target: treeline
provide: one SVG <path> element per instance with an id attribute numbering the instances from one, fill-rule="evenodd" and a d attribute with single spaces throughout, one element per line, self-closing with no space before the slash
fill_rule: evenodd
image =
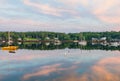
<path id="1" fill-rule="evenodd" d="M 25 42 L 21 44 L 15 43 L 14 44 L 15 46 L 19 46 L 19 49 L 25 49 L 40 50 L 49 50 L 64 49 L 68 48 L 71 49 L 75 49 L 90 50 L 119 50 L 120 52 L 120 46 L 115 47 L 117 46 L 107 46 L 109 45 L 106 46 L 98 44 L 94 45 L 93 45 L 89 43 L 87 45 L 83 46 L 77 43 L 70 42 L 72 43 L 68 42 L 62 43 L 59 45 L 55 45 L 55 43 L 51 43 L 48 45 L 46 45 L 46 42 L 40 43 L 38 43 L 34 42 L 30 43 Z M 7 46 L 7 45 L 8 44 L 4 43 L 0 45 L 0 47 Z"/>
<path id="2" fill-rule="evenodd" d="M 37 40 L 49 40 L 57 38 L 62 41 L 63 40 L 84 40 L 89 41 L 93 38 L 96 38 L 107 37 L 107 40 L 114 39 L 120 39 L 120 32 L 87 32 L 73 33 L 64 33 L 50 32 L 10 32 L 10 37 L 11 35 L 12 40 L 17 41 L 19 39 L 23 40 L 27 39 L 31 40 L 29 39 L 34 40 L 32 39 Z M 0 32 L 0 40 L 8 40 L 8 32 Z"/>

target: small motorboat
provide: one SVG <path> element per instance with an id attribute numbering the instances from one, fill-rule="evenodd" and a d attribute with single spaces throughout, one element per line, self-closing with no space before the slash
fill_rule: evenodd
<path id="1" fill-rule="evenodd" d="M 10 44 L 14 41 L 11 41 L 10 32 L 8 32 L 8 46 L 3 47 L 0 49 L 9 51 L 13 50 L 11 51 L 15 50 L 14 51 L 18 49 L 18 46 L 14 46 Z"/>
<path id="2" fill-rule="evenodd" d="M 18 48 L 18 46 L 5 46 L 7 47 L 2 47 L 2 50 L 17 50 Z"/>

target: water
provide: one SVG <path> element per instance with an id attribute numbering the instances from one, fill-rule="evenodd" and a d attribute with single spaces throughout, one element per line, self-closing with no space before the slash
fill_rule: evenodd
<path id="1" fill-rule="evenodd" d="M 10 53 L 7 51 L 0 50 L 0 81 L 120 81 L 120 51 L 115 49 L 116 50 L 106 49 L 108 50 L 98 49 L 84 49 L 70 48 L 58 49 L 56 46 L 56 49 L 52 49 L 53 47 L 50 49 L 43 50 L 35 49 L 28 49 L 28 46 L 27 49 L 23 48 L 17 50 L 16 53 Z"/>

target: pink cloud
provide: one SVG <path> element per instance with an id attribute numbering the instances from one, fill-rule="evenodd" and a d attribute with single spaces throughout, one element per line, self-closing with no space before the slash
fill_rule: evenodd
<path id="1" fill-rule="evenodd" d="M 58 2 L 62 3 L 67 7 L 74 8 L 75 9 L 79 7 L 81 5 L 85 8 L 91 12 L 91 14 L 95 15 L 98 19 L 106 23 L 120 23 L 120 14 L 119 16 L 120 12 L 119 9 L 114 7 L 117 7 L 115 6 L 120 7 L 119 4 L 120 6 L 120 1 L 118 0 L 92 0 L 92 5 L 90 0 L 58 0 Z"/>
<path id="2" fill-rule="evenodd" d="M 63 11 L 65 13 L 69 13 L 74 15 L 78 14 L 75 10 L 67 9 L 64 8 L 66 7 L 61 7 L 59 8 L 50 6 L 52 5 L 39 3 L 32 2 L 29 0 L 24 0 L 24 2 L 23 0 L 24 4 L 33 8 L 36 8 L 34 9 L 41 13 L 49 15 L 57 16 L 61 17 L 59 16 L 62 16 Z"/>
<path id="3" fill-rule="evenodd" d="M 102 67 L 107 66 L 107 64 L 118 64 L 120 63 L 120 57 L 110 57 L 112 58 L 108 58 L 100 60 L 97 64 L 97 65 L 104 66 Z M 120 66 L 120 65 L 117 65 L 119 66 Z"/>
<path id="4" fill-rule="evenodd" d="M 111 81 L 109 80 L 114 81 L 119 81 L 120 80 L 119 76 L 120 70 L 119 72 L 120 64 L 119 66 L 120 62 L 120 57 L 109 57 L 111 58 L 106 58 L 99 61 L 93 66 L 90 68 L 90 69 L 92 73 L 92 76 L 91 73 L 87 72 L 85 73 L 81 76 L 81 80 L 79 81 L 89 81 L 89 79 L 90 77 L 92 81 Z M 111 71 L 115 71 L 116 73 L 111 72 Z M 114 65 L 112 68 L 111 65 Z"/>
<path id="5" fill-rule="evenodd" d="M 118 8 L 115 8 L 117 7 L 115 6 L 120 7 L 119 4 L 120 6 L 120 1 L 118 0 L 101 0 L 99 1 L 95 1 L 94 3 L 96 4 L 95 7 L 90 10 L 92 10 L 94 15 L 99 19 L 104 22 L 111 23 L 120 23 L 120 14 L 119 16 L 120 12 Z"/>
<path id="6" fill-rule="evenodd" d="M 120 12 L 117 8 L 116 10 L 112 10 L 112 12 L 107 12 L 99 14 L 96 14 L 97 17 L 101 20 L 108 23 L 119 24 L 120 22 Z"/>
<path id="7" fill-rule="evenodd" d="M 112 58 L 107 58 L 103 59 L 97 63 L 98 64 L 92 67 L 93 72 L 98 76 L 98 78 L 100 78 L 99 80 L 103 79 L 102 78 L 103 77 L 104 80 L 108 81 L 111 80 L 119 81 L 120 80 L 119 75 L 120 70 L 119 72 L 120 64 L 119 66 L 120 62 L 120 59 L 119 61 L 120 57 L 110 57 Z M 115 71 L 116 73 L 116 75 L 110 71 L 109 70 Z M 111 64 L 115 66 L 112 67 L 110 66 Z M 105 75 L 103 76 L 101 75 Z M 99 76 L 100 76 L 101 77 L 99 77 Z"/>
<path id="8" fill-rule="evenodd" d="M 87 6 L 88 4 L 88 0 L 56 0 L 59 2 L 64 4 L 65 5 L 70 7 L 71 6 L 76 8 L 77 7 L 81 4 Z"/>
<path id="9" fill-rule="evenodd" d="M 72 71 L 72 70 L 77 68 L 77 64 L 76 64 L 73 66 L 66 68 L 61 68 L 61 65 L 63 64 L 54 64 L 52 65 L 47 65 L 42 67 L 38 69 L 38 71 L 33 73 L 27 74 L 24 75 L 22 79 L 25 80 L 29 79 L 33 77 L 40 76 L 46 76 L 50 74 L 51 73 L 58 72 L 59 73 L 61 71 Z"/>
<path id="10" fill-rule="evenodd" d="M 87 69 L 89 70 L 84 71 L 86 72 L 80 75 L 74 72 L 71 72 L 71 73 L 56 79 L 53 81 L 90 81 L 88 80 L 95 81 L 120 81 L 120 76 L 119 78 L 120 73 L 120 69 L 119 71 L 120 65 L 120 57 L 112 57 L 108 58 L 102 59 L 101 60 L 96 63 L 96 64 L 89 68 Z M 112 68 L 111 65 L 114 65 Z"/>
<path id="11" fill-rule="evenodd" d="M 24 4 L 35 8 L 40 12 L 45 13 L 43 14 L 48 14 L 58 16 L 60 16 L 59 12 L 55 9 L 57 8 L 52 7 L 48 4 L 44 4 L 38 3 L 30 2 L 30 0 L 24 0 Z"/>
<path id="12" fill-rule="evenodd" d="M 46 66 L 42 67 L 42 69 L 34 73 L 27 74 L 23 76 L 23 80 L 26 80 L 32 77 L 39 76 L 48 75 L 53 72 L 58 72 L 56 71 L 64 70 L 59 68 L 61 65 L 62 64 L 53 64 L 55 65 Z"/>
<path id="13" fill-rule="evenodd" d="M 119 0 L 103 0 L 97 1 L 99 0 L 93 0 L 94 5 L 92 5 L 96 7 L 93 8 L 93 12 L 96 14 L 102 14 L 106 12 L 107 12 L 107 10 L 112 8 L 114 6 L 119 4 Z"/>
<path id="14" fill-rule="evenodd" d="M 120 73 L 120 69 L 119 71 L 120 65 L 120 57 L 109 57 L 111 58 L 106 58 L 102 59 L 95 64 L 93 66 L 88 68 L 88 70 L 87 70 L 82 74 L 80 75 L 74 72 L 73 73 L 71 69 L 71 73 L 64 76 L 59 77 L 61 78 L 54 79 L 54 81 L 90 81 L 88 80 L 95 81 L 120 81 L 120 76 L 119 78 Z M 110 66 L 113 65 L 115 66 Z"/>

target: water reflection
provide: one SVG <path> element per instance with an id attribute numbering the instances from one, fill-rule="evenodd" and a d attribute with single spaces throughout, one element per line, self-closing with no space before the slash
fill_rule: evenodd
<path id="1" fill-rule="evenodd" d="M 10 54 L 11 53 L 16 53 L 16 50 L 8 50 Z"/>
<path id="2" fill-rule="evenodd" d="M 71 49 L 75 49 L 90 50 L 100 50 L 98 49 L 105 50 L 120 50 L 120 45 L 116 46 L 107 45 L 105 46 L 106 45 L 96 44 L 94 45 L 90 43 L 85 44 L 87 45 L 82 45 L 78 43 L 68 42 L 59 43 L 47 42 L 41 42 L 43 43 L 39 42 L 41 43 L 31 42 L 23 42 L 25 43 L 17 44 L 19 43 L 14 43 L 14 45 L 19 47 L 19 49 L 25 49 L 40 50 L 48 50 L 63 49 L 67 48 Z M 1 47 L 6 46 L 6 44 L 2 44 L 0 45 Z"/>
<path id="3" fill-rule="evenodd" d="M 22 78 L 22 80 L 29 81 L 32 79 L 34 80 L 39 77 L 44 77 L 48 78 L 49 77 L 49 80 L 47 81 L 120 81 L 120 76 L 119 78 L 120 73 L 120 69 L 119 71 L 120 65 L 120 60 L 119 62 L 120 57 L 116 58 L 114 57 L 112 58 L 102 59 L 97 62 L 91 66 L 91 65 L 87 67 L 88 66 L 83 65 L 82 67 L 82 63 L 75 63 L 69 66 L 65 67 L 63 65 L 65 64 L 56 64 L 44 66 L 39 68 L 39 70 L 37 67 L 36 71 L 32 72 L 33 73 L 25 74 Z M 54 78 L 50 78 L 49 76 L 53 77 Z M 113 61 L 117 61 L 116 63 Z"/>
<path id="4" fill-rule="evenodd" d="M 9 54 L 8 52 L 0 50 L 0 81 L 120 81 L 120 76 L 119 78 L 120 73 L 120 69 L 119 71 L 120 65 L 120 51 L 116 49 L 113 51 L 99 50 L 95 50 L 95 49 L 95 47 L 100 49 L 100 47 L 96 46 L 90 49 L 94 49 L 94 50 L 81 50 L 85 47 L 78 46 L 80 45 L 76 43 L 72 44 L 74 43 L 66 44 L 65 42 L 62 46 L 58 45 L 51 44 L 46 47 L 46 45 L 41 43 L 42 44 L 36 44 L 32 43 L 34 44 L 21 44 L 20 47 L 15 54 Z M 50 47 L 55 50 L 49 50 L 43 49 Z M 35 50 L 36 48 L 33 47 L 37 47 L 43 50 Z M 61 47 L 64 49 L 59 49 L 59 47 Z M 87 48 L 91 45 L 87 45 L 89 46 L 85 48 Z M 81 47 L 79 50 L 78 47 Z M 34 50 L 30 50 L 30 49 L 34 49 Z M 64 48 L 65 46 L 65 50 Z"/>

